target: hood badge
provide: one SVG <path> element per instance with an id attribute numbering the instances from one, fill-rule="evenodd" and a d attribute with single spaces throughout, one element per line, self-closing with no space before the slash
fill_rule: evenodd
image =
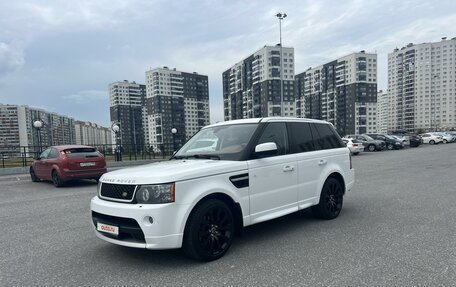
<path id="1" fill-rule="evenodd" d="M 128 193 L 127 192 L 123 192 L 122 195 L 122 197 L 127 197 Z"/>
<path id="2" fill-rule="evenodd" d="M 124 183 L 128 184 L 131 183 L 135 183 L 136 181 L 137 180 L 126 179 L 122 179 L 108 178 L 104 178 L 103 177 L 102 182 L 111 183 Z"/>

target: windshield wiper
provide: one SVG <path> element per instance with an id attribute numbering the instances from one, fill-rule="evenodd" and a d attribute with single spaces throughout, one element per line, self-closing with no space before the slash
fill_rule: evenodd
<path id="1" fill-rule="evenodd" d="M 218 155 L 204 154 L 196 154 L 194 155 L 190 156 L 198 159 L 213 159 L 220 160 L 220 157 Z"/>
<path id="2" fill-rule="evenodd" d="M 191 158 L 202 159 L 211 159 L 220 160 L 220 157 L 218 155 L 202 154 L 192 154 L 194 155 L 180 156 L 174 156 L 170 159 L 187 159 Z"/>

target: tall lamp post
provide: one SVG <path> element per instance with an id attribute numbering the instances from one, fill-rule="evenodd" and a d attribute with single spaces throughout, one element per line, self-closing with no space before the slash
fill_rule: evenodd
<path id="1" fill-rule="evenodd" d="M 277 17 L 279 21 L 279 25 L 280 49 L 280 73 L 281 93 L 281 98 L 280 96 L 281 102 L 281 110 L 280 115 L 282 116 L 284 115 L 284 111 L 283 86 L 283 58 L 282 39 L 282 20 L 287 17 L 287 14 L 283 13 L 277 13 L 276 16 Z"/>
<path id="2" fill-rule="evenodd" d="M 44 124 L 42 120 L 37 120 L 33 122 L 33 127 L 37 130 L 39 146 L 39 153 L 41 153 L 42 149 L 41 129 L 44 125 Z"/>
<path id="3" fill-rule="evenodd" d="M 175 139 L 177 132 L 178 132 L 176 128 L 172 128 L 171 130 L 173 142 L 173 151 L 172 151 L 173 153 L 176 149 L 176 144 Z"/>
<path id="4" fill-rule="evenodd" d="M 115 161 L 121 161 L 121 153 L 119 144 L 120 138 L 119 140 L 120 134 L 120 126 L 118 123 L 114 123 L 111 127 L 111 129 L 115 134 L 115 141 L 116 139 L 115 148 Z"/>

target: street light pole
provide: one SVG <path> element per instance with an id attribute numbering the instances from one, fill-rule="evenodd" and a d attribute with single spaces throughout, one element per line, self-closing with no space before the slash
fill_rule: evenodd
<path id="1" fill-rule="evenodd" d="M 173 142 L 173 149 L 172 153 L 176 150 L 175 137 L 177 133 L 177 129 L 176 128 L 172 128 L 171 130 Z"/>
<path id="2" fill-rule="evenodd" d="M 115 141 L 116 139 L 115 148 L 115 161 L 121 161 L 121 155 L 119 145 L 119 140 L 120 128 L 119 124 L 115 123 L 111 126 L 111 130 L 115 133 Z"/>
<path id="3" fill-rule="evenodd" d="M 44 124 L 42 120 L 37 120 L 33 122 L 34 129 L 35 127 L 36 129 L 38 134 L 39 148 L 39 153 L 41 153 L 42 149 L 42 145 L 41 132 L 41 128 L 42 128 Z"/>
<path id="4" fill-rule="evenodd" d="M 282 30 L 281 28 L 282 24 L 282 20 L 287 17 L 287 14 L 283 13 L 279 13 L 275 15 L 279 20 L 279 24 L 280 50 L 280 73 L 281 93 L 281 110 L 280 114 L 283 118 L 284 112 L 284 108 L 283 89 L 283 58 L 282 39 Z"/>

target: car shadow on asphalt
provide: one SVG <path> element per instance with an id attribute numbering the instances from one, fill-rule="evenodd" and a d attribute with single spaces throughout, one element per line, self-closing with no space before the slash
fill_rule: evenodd
<path id="1" fill-rule="evenodd" d="M 240 253 L 243 257 L 248 256 L 254 256 L 254 253 L 248 251 L 258 246 L 275 246 L 292 238 L 297 238 L 304 241 L 306 240 L 306 234 L 323 231 L 334 224 L 338 224 L 337 219 L 328 221 L 315 218 L 312 214 L 310 208 L 268 221 L 260 223 L 244 228 L 243 232 L 240 236 L 236 236 L 230 249 L 226 255 L 213 263 L 221 264 L 238 260 Z M 110 254 L 113 258 L 109 259 L 119 258 L 131 265 L 136 265 L 142 268 L 146 263 L 150 268 L 154 265 L 158 265 L 162 268 L 169 268 L 175 270 L 176 266 L 183 267 L 193 266 L 207 263 L 195 261 L 185 256 L 184 252 L 180 249 L 168 250 L 148 250 L 112 245 L 105 245 L 105 248 L 110 250 L 99 251 L 105 254 Z M 344 209 L 340 216 L 350 216 L 350 210 Z M 325 223 L 328 223 L 325 228 Z"/>
<path id="2" fill-rule="evenodd" d="M 81 187 L 92 186 L 96 186 L 98 181 L 86 179 L 82 179 L 80 180 L 73 180 L 65 182 L 66 183 L 62 186 L 57 188 L 53 185 L 52 181 L 43 181 L 45 180 L 35 183 L 37 184 L 41 184 L 46 185 L 50 188 L 54 188 L 57 190 L 76 189 Z"/>

